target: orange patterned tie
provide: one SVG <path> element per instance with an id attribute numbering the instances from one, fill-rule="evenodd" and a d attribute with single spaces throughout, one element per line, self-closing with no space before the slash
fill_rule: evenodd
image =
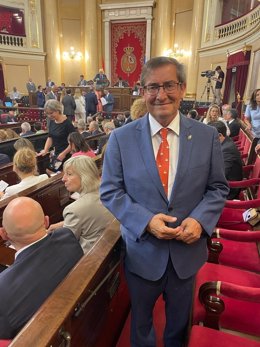
<path id="1" fill-rule="evenodd" d="M 162 184 L 164 188 L 167 197 L 168 195 L 168 185 L 169 165 L 169 145 L 167 139 L 168 129 L 163 127 L 160 131 L 161 138 L 162 138 L 160 146 L 157 155 L 156 161 L 158 169 Z"/>

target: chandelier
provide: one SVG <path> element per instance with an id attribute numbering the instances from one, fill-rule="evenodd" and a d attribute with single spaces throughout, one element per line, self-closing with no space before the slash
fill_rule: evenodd
<path id="1" fill-rule="evenodd" d="M 76 60 L 78 61 L 82 59 L 82 53 L 78 51 L 77 53 L 74 48 L 75 47 L 70 47 L 70 49 L 67 53 L 67 51 L 63 52 L 63 59 L 66 60 Z"/>
<path id="2" fill-rule="evenodd" d="M 185 50 L 178 47 L 180 46 L 176 43 L 175 42 L 173 49 L 169 49 L 164 52 L 164 55 L 168 57 L 171 57 L 176 59 L 184 57 L 190 57 L 191 55 L 191 51 Z"/>

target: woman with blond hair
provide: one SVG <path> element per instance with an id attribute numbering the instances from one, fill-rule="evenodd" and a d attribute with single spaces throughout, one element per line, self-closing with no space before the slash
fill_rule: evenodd
<path id="1" fill-rule="evenodd" d="M 226 121 L 221 117 L 221 113 L 220 108 L 218 105 L 214 104 L 212 104 L 209 108 L 206 115 L 205 119 L 203 121 L 204 124 L 209 124 L 207 123 L 213 122 L 220 121 L 224 123 L 227 129 L 227 136 L 231 135 L 230 134 L 230 130 L 227 125 Z"/>
<path id="2" fill-rule="evenodd" d="M 64 163 L 64 172 L 63 181 L 67 190 L 71 193 L 79 192 L 79 198 L 64 209 L 63 214 L 64 220 L 58 223 L 50 225 L 48 232 L 50 232 L 60 227 L 65 227 L 70 229 L 74 233 L 85 253 L 89 251 L 108 225 L 114 218 L 110 212 L 101 204 L 99 192 L 100 180 L 98 169 L 92 158 L 85 156 L 78 156 L 71 158 Z"/>
<path id="3" fill-rule="evenodd" d="M 49 178 L 46 174 L 38 175 L 37 166 L 37 162 L 35 152 L 29 148 L 25 147 L 18 150 L 14 156 L 13 161 L 13 170 L 17 175 L 21 181 L 17 184 L 10 186 L 6 188 L 5 192 L 0 192 L 1 199 L 6 198 L 18 193 L 23 190 L 28 188 L 45 180 Z"/>
<path id="4" fill-rule="evenodd" d="M 132 120 L 134 120 L 138 119 L 142 117 L 147 113 L 147 109 L 145 100 L 142 98 L 137 98 L 133 103 L 130 109 L 131 117 Z"/>

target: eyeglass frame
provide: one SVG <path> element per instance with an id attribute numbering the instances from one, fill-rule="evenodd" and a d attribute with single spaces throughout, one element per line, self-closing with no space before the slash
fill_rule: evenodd
<path id="1" fill-rule="evenodd" d="M 157 95 L 159 92 L 160 88 L 163 88 L 165 92 L 169 94 L 176 91 L 179 88 L 177 87 L 183 85 L 183 82 L 168 81 L 161 84 L 152 84 L 143 86 L 143 88 L 146 92 L 147 94 L 152 95 Z M 172 84 L 173 89 L 169 91 L 167 91 L 167 86 L 168 88 L 170 86 L 166 84 Z M 150 87 L 151 87 L 155 88 L 155 92 L 152 92 L 147 89 Z"/>

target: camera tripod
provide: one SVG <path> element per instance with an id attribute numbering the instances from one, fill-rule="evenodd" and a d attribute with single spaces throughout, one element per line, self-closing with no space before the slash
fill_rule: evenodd
<path id="1" fill-rule="evenodd" d="M 215 99 L 215 93 L 213 87 L 211 83 L 211 79 L 212 78 L 208 77 L 207 81 L 202 94 L 200 98 L 200 100 L 202 99 L 206 91 L 207 98 L 207 102 L 209 102 L 210 93 L 210 89 L 211 90 L 214 97 Z"/>

